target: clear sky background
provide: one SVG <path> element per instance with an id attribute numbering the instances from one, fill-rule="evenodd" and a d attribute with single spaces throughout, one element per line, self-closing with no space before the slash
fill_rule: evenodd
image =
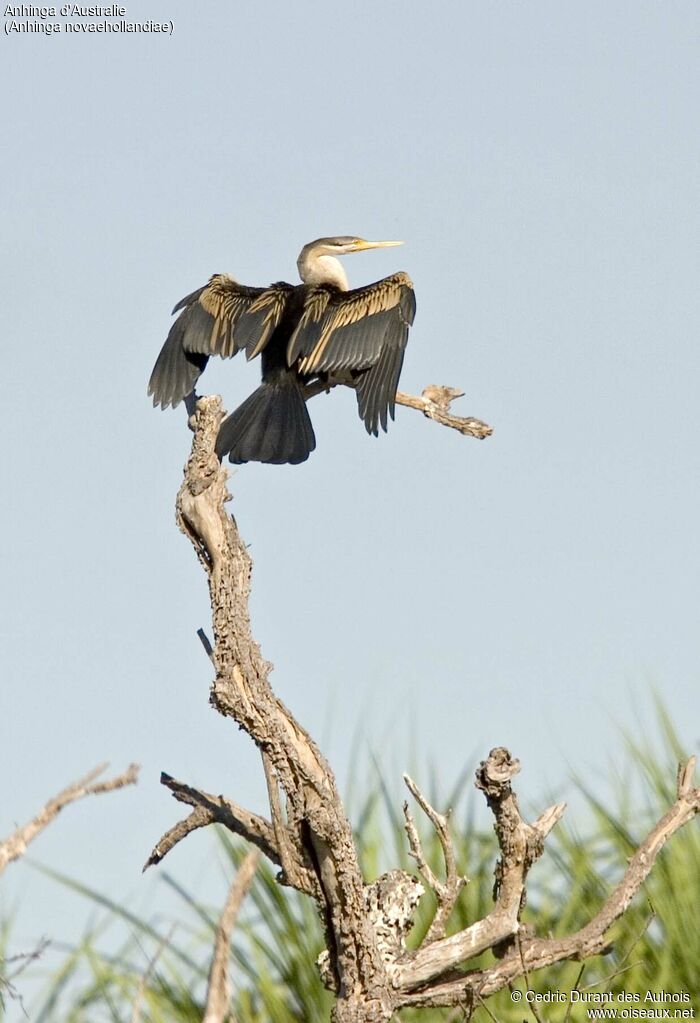
<path id="1" fill-rule="evenodd" d="M 2 336 L 4 395 L 0 752 L 3 760 L 0 835 L 35 812 L 50 794 L 100 761 L 143 764 L 139 788 L 70 808 L 32 848 L 32 856 L 161 919 L 169 914 L 162 887 L 138 873 L 155 840 L 181 813 L 158 781 L 161 769 L 263 811 L 265 784 L 247 738 L 207 707 L 211 669 L 194 632 L 209 625 L 205 580 L 188 544 L 173 525 L 173 504 L 190 441 L 183 410 L 153 411 L 145 387 L 177 300 L 222 270 L 251 285 L 296 278 L 295 257 L 306 240 L 340 232 L 406 240 L 406 247 L 345 258 L 352 286 L 404 268 L 414 280 L 419 305 L 400 386 L 415 393 L 434 381 L 463 388 L 459 411 L 488 420 L 495 434 L 483 443 L 461 437 L 404 408 L 379 440 L 367 437 L 350 393 L 317 397 L 310 407 L 319 447 L 302 467 L 242 466 L 232 478 L 233 510 L 254 557 L 253 623 L 280 695 L 330 755 L 344 791 L 377 752 L 392 786 L 408 764 L 434 764 L 446 791 L 461 771 L 502 743 L 523 760 L 522 799 L 537 810 L 552 789 L 567 796 L 574 769 L 604 793 L 620 749 L 620 725 L 655 732 L 649 690 L 656 687 L 689 749 L 697 747 L 700 700 L 700 402 L 698 278 L 698 47 L 700 12 L 696 2 L 516 0 L 428 3 L 136 2 L 127 5 L 128 20 L 173 19 L 173 36 L 15 36 L 2 38 Z M 18 863 L 3 876 L 0 911 L 16 910 L 12 950 L 27 949 L 40 935 L 75 940 L 89 906 Z M 201 898 L 223 890 L 212 838 L 201 832 L 173 854 L 167 867 Z M 240 359 L 208 368 L 201 391 L 221 391 L 230 410 L 254 388 L 259 370 Z"/>

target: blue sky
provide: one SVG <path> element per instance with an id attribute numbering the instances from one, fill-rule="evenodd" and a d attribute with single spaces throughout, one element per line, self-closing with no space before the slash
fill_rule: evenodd
<path id="1" fill-rule="evenodd" d="M 345 8 L 316 2 L 200 5 L 140 1 L 127 7 L 127 19 L 173 19 L 173 36 L 3 36 L 2 250 L 5 394 L 0 744 L 4 769 L 0 834 L 33 813 L 48 795 L 101 760 L 144 765 L 139 789 L 70 809 L 31 850 L 37 859 L 167 916 L 139 869 L 156 838 L 177 818 L 178 808 L 157 782 L 161 769 L 263 810 L 265 784 L 249 743 L 207 707 L 210 666 L 194 633 L 209 622 L 205 583 L 191 551 L 173 525 L 173 503 L 190 442 L 183 413 L 153 411 L 144 391 L 175 301 L 221 270 L 250 285 L 294 278 L 297 251 L 318 234 L 405 238 L 406 246 L 344 259 L 353 286 L 404 268 L 414 279 L 418 305 L 401 386 L 416 393 L 435 381 L 464 389 L 461 411 L 492 423 L 494 436 L 481 443 L 454 435 L 401 408 L 387 436 L 368 438 L 349 393 L 316 398 L 310 407 L 319 447 L 302 467 L 242 466 L 232 478 L 233 510 L 254 557 L 253 622 L 280 694 L 328 752 L 344 788 L 377 751 L 392 783 L 409 763 L 433 763 L 447 790 L 463 768 L 497 744 L 507 744 L 524 763 L 520 791 L 533 807 L 550 788 L 567 793 L 571 770 L 589 774 L 604 791 L 624 723 L 654 731 L 648 691 L 656 686 L 688 747 L 697 747 L 700 652 L 698 260 L 698 8 L 694 2 L 449 2 L 439 5 L 358 2 Z M 20 864 L 4 876 L 0 908 L 17 907 L 16 942 L 23 947 L 40 934 L 69 938 L 81 931 L 88 908 Z M 236 362 L 209 366 L 201 390 L 221 391 L 230 410 L 254 387 L 259 367 Z M 200 834 L 173 855 L 170 869 L 210 896 L 212 843 Z"/>

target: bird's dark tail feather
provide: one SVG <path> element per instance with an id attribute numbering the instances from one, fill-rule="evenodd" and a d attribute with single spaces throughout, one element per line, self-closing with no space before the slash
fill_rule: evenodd
<path id="1" fill-rule="evenodd" d="M 291 375 L 273 383 L 265 382 L 229 416 L 222 422 L 217 439 L 216 450 L 221 459 L 227 454 L 232 463 L 238 464 L 253 461 L 275 464 L 297 464 L 306 460 L 317 444 L 301 389 L 296 379 Z"/>

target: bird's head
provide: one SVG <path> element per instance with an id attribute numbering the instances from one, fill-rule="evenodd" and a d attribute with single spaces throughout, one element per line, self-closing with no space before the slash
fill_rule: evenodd
<path id="1" fill-rule="evenodd" d="M 305 250 L 312 250 L 318 255 L 332 255 L 336 256 L 371 249 L 393 247 L 401 245 L 403 241 L 371 241 L 355 236 L 336 236 L 317 239 L 305 246 Z"/>
<path id="2" fill-rule="evenodd" d="M 404 243 L 400 241 L 370 241 L 354 236 L 334 236 L 317 239 L 305 245 L 298 258 L 297 264 L 302 281 L 308 284 L 329 283 L 346 290 L 348 286 L 344 270 L 334 257 L 371 249 L 393 247 Z"/>

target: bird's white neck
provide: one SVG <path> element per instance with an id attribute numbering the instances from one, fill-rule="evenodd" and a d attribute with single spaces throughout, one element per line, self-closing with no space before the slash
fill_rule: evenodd
<path id="1" fill-rule="evenodd" d="M 307 252 L 305 247 L 301 253 L 297 261 L 298 272 L 304 284 L 311 285 L 330 285 L 344 291 L 349 290 L 349 284 L 344 268 L 338 259 L 333 256 L 325 254 L 316 255 L 312 252 Z"/>

